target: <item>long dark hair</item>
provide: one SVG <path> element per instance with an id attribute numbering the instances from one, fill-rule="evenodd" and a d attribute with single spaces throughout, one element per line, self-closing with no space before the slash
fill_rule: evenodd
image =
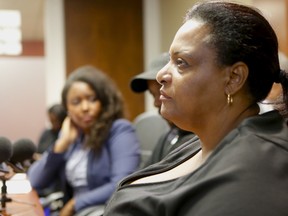
<path id="1" fill-rule="evenodd" d="M 101 111 L 98 117 L 97 121 L 92 128 L 89 136 L 86 141 L 85 146 L 86 146 L 96 151 L 99 151 L 106 140 L 113 122 L 117 119 L 124 117 L 124 104 L 123 99 L 121 93 L 118 89 L 114 82 L 104 73 L 98 69 L 92 66 L 89 65 L 78 68 L 70 74 L 66 82 L 62 91 L 62 102 L 67 110 L 67 94 L 70 88 L 73 83 L 79 81 L 87 83 L 95 92 L 97 96 L 101 103 Z"/>

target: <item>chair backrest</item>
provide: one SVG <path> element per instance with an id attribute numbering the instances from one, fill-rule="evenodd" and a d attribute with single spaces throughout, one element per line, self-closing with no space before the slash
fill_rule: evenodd
<path id="1" fill-rule="evenodd" d="M 169 124 L 167 122 L 162 116 L 157 113 L 151 111 L 147 111 L 147 112 L 142 113 L 135 118 L 134 120 L 134 124 L 138 138 L 139 138 L 141 147 L 141 167 L 151 155 L 153 150 L 157 143 L 159 139 L 163 134 L 168 132 L 170 128 Z"/>

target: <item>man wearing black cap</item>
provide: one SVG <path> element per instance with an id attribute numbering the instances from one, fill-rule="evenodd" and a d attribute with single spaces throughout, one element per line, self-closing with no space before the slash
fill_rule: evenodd
<path id="1" fill-rule="evenodd" d="M 154 98 L 154 106 L 160 110 L 161 106 L 161 101 L 159 100 L 160 92 L 161 85 L 156 81 L 156 76 L 158 71 L 162 68 L 168 63 L 170 58 L 169 53 L 165 52 L 167 53 L 163 53 L 153 61 L 150 63 L 148 70 L 140 74 L 133 77 L 130 83 L 130 86 L 133 91 L 137 93 L 141 93 L 147 90 L 151 93 Z M 162 135 L 158 141 L 155 147 L 151 156 L 144 165 L 144 167 L 155 163 L 161 160 L 170 152 L 179 146 L 183 143 L 189 140 L 195 136 L 193 133 L 182 130 L 177 127 L 172 123 L 168 122 L 171 128 L 167 133 Z"/>

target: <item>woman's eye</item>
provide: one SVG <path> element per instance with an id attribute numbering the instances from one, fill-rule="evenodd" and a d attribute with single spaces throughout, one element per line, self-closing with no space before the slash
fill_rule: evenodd
<path id="1" fill-rule="evenodd" d="M 187 65 L 185 61 L 182 59 L 178 58 L 176 61 L 177 66 L 179 67 L 183 67 Z"/>
<path id="2" fill-rule="evenodd" d="M 70 101 L 70 104 L 75 105 L 79 104 L 80 102 L 80 100 L 78 99 L 74 99 Z"/>
<path id="3" fill-rule="evenodd" d="M 91 102 L 93 102 L 97 101 L 98 98 L 95 96 L 91 96 L 87 99 Z"/>

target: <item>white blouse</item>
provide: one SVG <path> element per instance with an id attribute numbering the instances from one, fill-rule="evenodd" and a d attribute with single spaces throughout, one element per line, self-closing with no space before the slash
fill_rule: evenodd
<path id="1" fill-rule="evenodd" d="M 87 176 L 87 172 L 88 154 L 89 150 L 88 149 L 84 149 L 82 148 L 82 144 L 79 143 L 78 147 L 74 151 L 71 156 L 68 160 L 66 164 L 65 173 L 68 181 L 73 188 L 74 193 L 74 197 L 76 194 L 76 196 L 88 190 Z"/>

